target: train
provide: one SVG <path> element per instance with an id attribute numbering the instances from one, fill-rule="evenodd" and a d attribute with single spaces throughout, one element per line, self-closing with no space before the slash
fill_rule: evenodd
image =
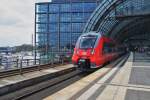
<path id="1" fill-rule="evenodd" d="M 124 54 L 125 54 L 125 48 L 123 46 L 119 46 L 113 39 L 106 37 L 100 33 L 94 32 L 88 32 L 90 33 L 86 33 L 80 36 L 76 43 L 76 45 L 74 49 L 74 52 L 72 58 L 72 62 L 76 68 L 82 71 L 89 71 L 93 69 L 97 69 L 102 67 L 104 65 L 116 59 L 120 56 Z"/>

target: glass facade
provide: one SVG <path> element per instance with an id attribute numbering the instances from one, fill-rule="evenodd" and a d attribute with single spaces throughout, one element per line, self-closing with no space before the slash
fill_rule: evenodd
<path id="1" fill-rule="evenodd" d="M 38 49 L 37 49 L 41 56 L 50 58 L 52 53 L 53 54 L 64 53 L 68 53 L 68 52 L 72 53 L 73 49 L 78 38 L 80 36 L 87 21 L 91 15 L 91 14 L 95 9 L 97 7 L 97 3 L 99 3 L 95 0 L 89 0 L 85 1 L 81 0 L 64 0 L 64 3 L 63 0 L 54 0 L 54 1 L 47 3 L 37 3 L 36 6 L 36 38 L 37 36 L 36 42 Z"/>
<path id="2" fill-rule="evenodd" d="M 140 33 L 138 34 L 145 33 L 138 30 L 141 28 L 134 28 L 133 26 L 137 25 L 140 22 L 148 22 L 145 17 L 140 17 L 140 16 L 149 14 L 150 12 L 150 4 L 149 0 L 101 0 L 101 2 L 98 6 L 94 12 L 91 16 L 87 24 L 86 24 L 83 32 L 96 31 L 102 32 L 105 36 L 113 38 L 121 42 L 125 40 L 127 40 L 123 38 L 128 38 L 128 34 L 133 35 L 133 33 Z M 144 26 L 143 24 L 142 26 Z M 130 28 L 130 32 L 129 30 Z M 142 30 L 144 30 L 143 28 Z M 116 4 L 118 5 L 115 5 Z M 136 17 L 137 16 L 139 17 Z M 110 19 L 111 18 L 113 19 Z M 107 19 L 109 20 L 106 20 Z"/>

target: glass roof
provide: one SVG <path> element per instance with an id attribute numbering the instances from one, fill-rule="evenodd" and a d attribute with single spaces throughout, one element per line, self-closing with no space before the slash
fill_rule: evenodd
<path id="1" fill-rule="evenodd" d="M 115 38 L 116 34 L 118 34 L 128 27 L 128 25 L 135 23 L 133 24 L 135 24 L 139 21 L 145 21 L 141 19 L 145 19 L 145 20 L 149 17 L 145 18 L 146 15 L 147 17 L 150 13 L 150 4 L 149 0 L 102 0 L 102 1 L 93 13 L 87 23 L 84 29 L 83 33 L 91 31 L 96 31 L 105 33 L 105 35 L 111 37 Z M 137 30 L 136 28 L 133 29 Z M 122 38 L 124 38 L 123 35 Z"/>

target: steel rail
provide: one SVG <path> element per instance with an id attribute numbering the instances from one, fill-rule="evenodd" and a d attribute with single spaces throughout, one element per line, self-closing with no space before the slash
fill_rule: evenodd
<path id="1" fill-rule="evenodd" d="M 0 78 L 3 78 L 11 76 L 18 75 L 31 72 L 38 71 L 50 68 L 52 68 L 62 65 L 66 65 L 67 63 L 62 64 L 57 63 L 51 64 L 37 65 L 29 67 L 14 69 L 5 71 L 1 71 L 0 74 Z"/>

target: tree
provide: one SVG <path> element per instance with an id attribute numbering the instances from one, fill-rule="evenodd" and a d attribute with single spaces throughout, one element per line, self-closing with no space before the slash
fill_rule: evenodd
<path id="1" fill-rule="evenodd" d="M 24 44 L 20 46 L 15 46 L 14 49 L 14 53 L 20 52 L 23 51 L 32 51 L 34 47 L 32 45 Z"/>

